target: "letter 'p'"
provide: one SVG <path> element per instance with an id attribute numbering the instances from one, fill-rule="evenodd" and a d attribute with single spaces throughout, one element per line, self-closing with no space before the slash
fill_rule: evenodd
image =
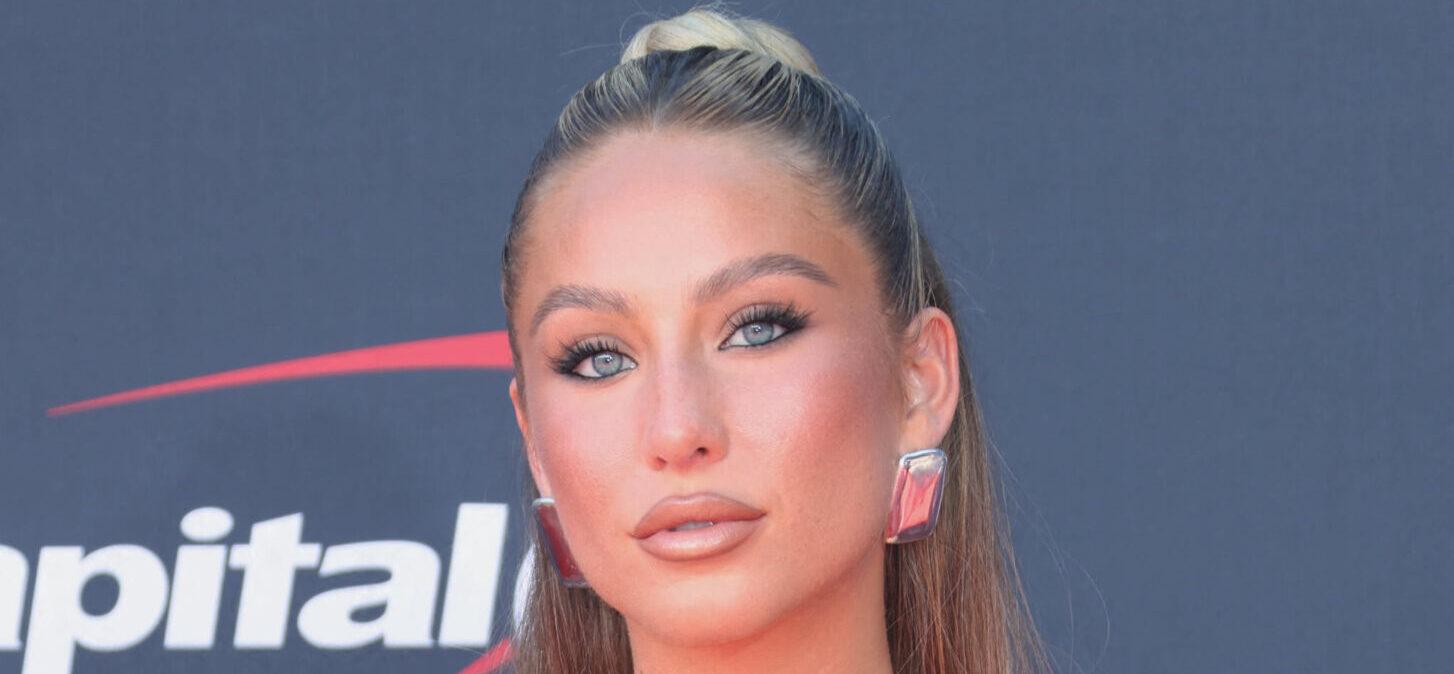
<path id="1" fill-rule="evenodd" d="M 168 584 L 165 566 L 155 554 L 140 546 L 124 544 L 104 547 L 83 556 L 83 548 L 73 546 L 42 547 L 38 560 L 22 674 L 67 674 L 71 671 L 75 647 L 79 645 L 91 650 L 109 651 L 126 649 L 144 640 L 158 625 L 166 607 Z M 87 613 L 82 603 L 82 592 L 88 581 L 103 575 L 114 577 L 118 587 L 117 599 L 109 611 L 101 616 Z"/>

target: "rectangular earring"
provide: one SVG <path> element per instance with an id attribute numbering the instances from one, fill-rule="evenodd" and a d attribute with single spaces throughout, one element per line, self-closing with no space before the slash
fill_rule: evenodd
<path id="1" fill-rule="evenodd" d="M 554 566 L 563 585 L 567 587 L 584 587 L 588 585 L 567 546 L 559 520 L 554 499 L 550 497 L 542 497 L 534 500 L 533 506 L 541 535 L 544 540 Z"/>
<path id="2" fill-rule="evenodd" d="M 946 463 L 946 454 L 940 448 L 929 448 L 904 454 L 899 459 L 889 518 L 885 531 L 885 542 L 892 544 L 904 543 L 927 538 L 932 532 L 937 522 L 940 508 Z"/>

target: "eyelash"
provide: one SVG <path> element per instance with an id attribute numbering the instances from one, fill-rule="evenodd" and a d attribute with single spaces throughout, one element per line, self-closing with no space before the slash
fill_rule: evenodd
<path id="1" fill-rule="evenodd" d="M 799 310 L 791 302 L 786 305 L 754 305 L 733 319 L 729 338 L 742 328 L 757 323 L 775 323 L 785 328 L 784 332 L 776 338 L 758 345 L 735 345 L 729 348 L 745 348 L 752 349 L 765 347 L 775 343 L 806 326 L 808 318 L 812 312 Z M 552 368 L 561 374 L 578 379 L 594 381 L 612 378 L 616 374 L 599 377 L 586 377 L 573 372 L 582 361 L 604 352 L 621 354 L 617 348 L 599 338 L 592 338 L 567 347 L 559 358 L 552 359 Z"/>

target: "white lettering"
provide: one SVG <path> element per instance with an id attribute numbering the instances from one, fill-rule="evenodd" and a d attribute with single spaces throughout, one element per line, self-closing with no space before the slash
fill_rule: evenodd
<path id="1" fill-rule="evenodd" d="M 525 544 L 525 553 L 522 558 L 515 582 L 512 609 L 513 625 L 517 634 L 521 632 L 523 625 L 524 615 L 528 602 L 528 594 L 533 580 L 534 566 L 534 549 L 528 538 Z"/>
<path id="2" fill-rule="evenodd" d="M 389 579 L 379 583 L 330 590 L 317 595 L 302 607 L 298 620 L 299 631 L 310 643 L 321 648 L 339 649 L 354 648 L 382 640 L 387 647 L 427 647 L 432 645 L 431 632 L 440 568 L 439 558 L 433 549 L 420 543 L 408 541 L 379 541 L 333 546 L 328 548 L 320 570 L 321 577 L 366 570 L 386 570 L 391 574 Z M 373 621 L 357 622 L 351 617 L 354 611 L 380 605 L 384 606 L 384 613 Z"/>
<path id="3" fill-rule="evenodd" d="M 504 547 L 508 509 L 505 504 L 463 503 L 458 509 L 439 637 L 440 646 L 482 647 L 490 644 L 493 616 Z"/>
<path id="4" fill-rule="evenodd" d="M 171 578 L 160 556 L 135 544 L 117 544 L 87 552 L 80 546 L 42 546 L 32 571 L 24 553 L 0 544 L 0 652 L 24 650 L 20 674 L 70 674 L 78 647 L 93 651 L 117 651 L 140 645 L 166 619 L 163 647 L 167 650 L 215 649 L 228 568 L 242 571 L 233 644 L 237 649 L 280 649 L 290 627 L 297 570 L 317 568 L 320 578 L 355 572 L 388 572 L 387 581 L 326 590 L 305 602 L 296 616 L 299 635 L 317 648 L 346 649 L 378 644 L 388 648 L 447 647 L 478 648 L 491 645 L 509 507 L 498 503 L 463 503 L 458 505 L 448 573 L 441 592 L 441 557 L 431 545 L 407 540 L 367 541 L 326 547 L 303 540 L 304 514 L 295 513 L 253 524 L 248 541 L 229 546 L 223 541 L 234 531 L 233 515 L 220 507 L 199 507 L 185 514 L 179 526 L 186 542 L 178 546 Z M 103 575 L 117 583 L 115 603 L 100 614 L 88 612 L 82 595 Z M 533 569 L 533 551 L 527 550 L 515 582 L 513 621 L 519 626 Z M 376 610 L 374 619 L 358 620 L 368 608 Z M 442 601 L 436 641 L 434 614 Z"/>
<path id="5" fill-rule="evenodd" d="M 101 548 L 83 556 L 81 547 L 43 547 L 38 558 L 35 587 L 22 674 L 69 674 L 76 644 L 97 651 L 121 650 L 139 644 L 158 624 L 166 607 L 167 577 L 162 561 L 152 552 L 139 546 L 123 544 Z M 90 615 L 82 606 L 82 591 L 88 581 L 103 575 L 114 577 L 118 587 L 118 595 L 114 605 L 105 615 Z"/>
<path id="6" fill-rule="evenodd" d="M 300 544 L 304 517 L 300 512 L 252 525 L 250 543 L 233 545 L 229 562 L 231 569 L 244 569 L 241 594 L 233 645 L 240 649 L 274 649 L 282 647 L 286 635 L 296 569 L 317 567 L 322 547 L 315 543 Z"/>
<path id="7" fill-rule="evenodd" d="M 177 552 L 164 644 L 167 649 L 184 650 L 204 650 L 213 647 L 226 568 L 227 548 L 223 545 L 181 545 Z M 204 507 L 193 510 L 183 517 L 180 527 L 185 537 L 195 542 L 212 542 L 221 540 L 231 532 L 234 523 L 231 514 L 221 508 Z"/>
<path id="8" fill-rule="evenodd" d="M 20 648 L 20 629 L 27 586 L 29 569 L 27 560 L 22 553 L 12 548 L 0 545 L 0 651 L 14 651 Z"/>

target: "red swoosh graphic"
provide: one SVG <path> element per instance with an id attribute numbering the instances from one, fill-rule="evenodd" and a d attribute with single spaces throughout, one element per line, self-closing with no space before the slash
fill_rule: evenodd
<path id="1" fill-rule="evenodd" d="M 129 390 L 49 408 L 46 415 L 53 417 L 158 398 L 279 381 L 368 372 L 432 369 L 509 369 L 513 367 L 506 331 L 500 330 L 403 342 L 336 352 L 263 364 Z"/>
<path id="2" fill-rule="evenodd" d="M 457 674 L 489 674 L 511 659 L 512 651 L 511 642 L 507 639 L 503 639 L 477 660 L 464 668 Z"/>

